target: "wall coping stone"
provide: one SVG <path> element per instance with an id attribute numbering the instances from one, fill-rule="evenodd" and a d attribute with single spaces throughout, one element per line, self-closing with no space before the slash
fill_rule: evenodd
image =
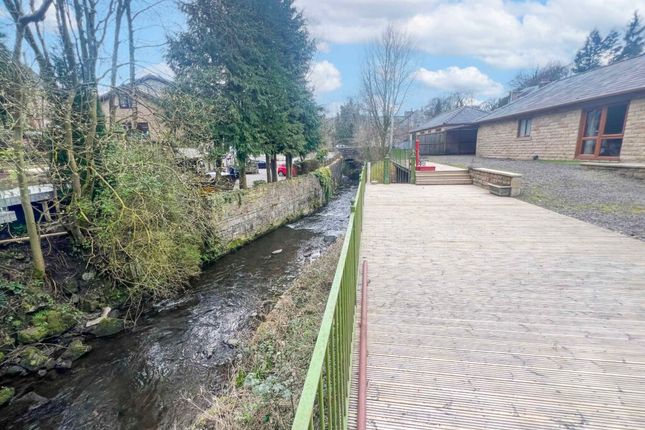
<path id="1" fill-rule="evenodd" d="M 470 169 L 481 172 L 489 173 L 494 174 L 511 177 L 521 177 L 524 175 L 516 173 L 497 170 L 490 169 L 486 168 L 479 168 L 471 167 Z"/>

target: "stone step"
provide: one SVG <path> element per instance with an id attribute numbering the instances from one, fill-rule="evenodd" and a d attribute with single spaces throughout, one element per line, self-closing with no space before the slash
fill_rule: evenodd
<path id="1" fill-rule="evenodd" d="M 473 180 L 469 177 L 451 177 L 429 178 L 422 178 L 416 177 L 416 185 L 471 185 Z"/>
<path id="2" fill-rule="evenodd" d="M 462 176 L 470 176 L 467 170 L 446 170 L 444 171 L 433 171 L 435 172 L 427 171 L 417 171 L 416 173 L 417 177 L 439 177 Z"/>

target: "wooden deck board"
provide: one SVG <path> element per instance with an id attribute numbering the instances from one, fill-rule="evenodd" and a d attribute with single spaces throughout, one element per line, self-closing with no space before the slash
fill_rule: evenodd
<path id="1" fill-rule="evenodd" d="M 645 429 L 645 243 L 514 199 L 497 197 L 473 186 L 414 187 L 403 185 L 369 185 L 366 194 L 361 254 L 369 263 L 367 429 Z M 354 382 L 350 402 L 349 428 L 355 428 L 356 395 Z M 358 365 L 354 359 L 354 380 Z"/>

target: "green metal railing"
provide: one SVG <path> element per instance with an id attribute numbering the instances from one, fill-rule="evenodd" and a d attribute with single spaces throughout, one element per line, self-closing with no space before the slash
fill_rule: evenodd
<path id="1" fill-rule="evenodd" d="M 395 148 L 391 148 L 389 152 L 389 157 L 392 163 L 401 167 L 407 170 L 404 180 L 406 182 L 414 183 L 415 165 L 415 158 L 414 151 L 409 149 Z M 397 182 L 400 182 L 401 178 L 397 178 Z"/>
<path id="2" fill-rule="evenodd" d="M 292 427 L 292 430 L 319 429 L 341 429 L 347 427 L 347 422 L 351 376 L 352 341 L 354 332 L 360 245 L 365 187 L 367 179 L 367 170 L 364 166 L 355 199 L 353 203 L 344 242 L 327 303 Z"/>

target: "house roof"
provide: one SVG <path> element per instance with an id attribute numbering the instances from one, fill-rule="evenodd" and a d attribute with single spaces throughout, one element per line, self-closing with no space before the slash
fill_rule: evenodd
<path id="1" fill-rule="evenodd" d="M 645 90 L 645 54 L 631 59 L 622 61 L 587 72 L 571 76 L 548 84 L 496 110 L 481 118 L 477 122 L 482 123 L 553 108 L 585 102 L 608 97 L 637 92 Z"/>
<path id="2" fill-rule="evenodd" d="M 454 110 L 437 115 L 422 125 L 410 131 L 415 132 L 443 126 L 454 125 L 462 125 L 475 123 L 478 119 L 486 114 L 486 112 L 471 106 L 464 106 Z"/>
<path id="3" fill-rule="evenodd" d="M 156 98 L 160 97 L 162 90 L 171 84 L 171 81 L 162 77 L 155 75 L 149 74 L 135 80 L 135 85 L 137 88 L 137 95 L 145 97 Z M 128 94 L 130 90 L 130 84 L 124 84 L 116 88 L 100 95 L 98 100 L 103 101 L 108 99 L 113 93 L 122 94 Z"/>

